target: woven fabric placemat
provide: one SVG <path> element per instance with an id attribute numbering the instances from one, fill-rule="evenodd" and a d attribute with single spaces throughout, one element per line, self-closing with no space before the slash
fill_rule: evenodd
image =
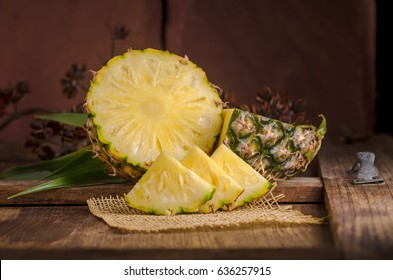
<path id="1" fill-rule="evenodd" d="M 236 227 L 247 224 L 258 223 L 276 223 L 319 224 L 324 223 L 324 219 L 306 215 L 297 210 L 293 210 L 291 206 L 279 206 L 278 201 L 283 195 L 275 196 L 270 192 L 269 193 L 250 204 L 231 211 L 218 211 L 214 213 L 205 214 L 199 213 L 183 214 L 179 214 L 172 216 L 167 216 L 148 214 L 132 208 L 128 205 L 123 197 L 110 197 L 92 198 L 87 200 L 88 206 L 92 214 L 104 220 L 109 226 L 129 231 L 140 232 L 153 232 L 192 229 L 203 227 L 217 228 L 230 227 Z"/>

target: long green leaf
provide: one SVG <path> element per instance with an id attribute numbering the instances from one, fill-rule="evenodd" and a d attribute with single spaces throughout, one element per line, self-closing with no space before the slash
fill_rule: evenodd
<path id="1" fill-rule="evenodd" d="M 33 164 L 27 165 L 18 166 L 9 168 L 0 173 L 0 178 L 3 179 L 28 180 L 40 180 L 46 178 L 58 170 L 63 168 L 80 157 L 89 152 L 92 146 L 88 146 L 77 151 L 72 153 L 52 160 L 42 161 Z"/>
<path id="2" fill-rule="evenodd" d="M 62 167 L 47 175 L 44 179 L 54 179 L 73 174 L 76 172 L 85 171 L 90 171 L 94 170 L 98 171 L 105 172 L 107 168 L 105 164 L 100 160 L 98 158 L 94 158 L 91 151 L 87 151 L 78 157 L 71 161 L 67 163 Z"/>
<path id="3" fill-rule="evenodd" d="M 126 182 L 123 178 L 115 177 L 110 176 L 101 170 L 91 170 L 87 171 L 75 172 L 74 174 L 55 179 L 25 190 L 17 193 L 7 198 L 9 199 L 24 195 L 45 191 L 62 188 L 69 187 L 77 187 L 93 185 L 97 184 L 118 183 Z"/>
<path id="4" fill-rule="evenodd" d="M 56 113 L 52 114 L 49 114 L 45 115 L 37 116 L 37 118 L 54 121 L 74 126 L 80 127 L 84 127 L 85 124 L 87 119 L 87 115 L 86 114 L 76 113 Z"/>

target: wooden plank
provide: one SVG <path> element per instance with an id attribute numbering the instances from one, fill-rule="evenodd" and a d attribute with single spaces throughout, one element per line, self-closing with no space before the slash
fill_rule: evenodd
<path id="1" fill-rule="evenodd" d="M 297 258 L 303 259 L 316 258 L 340 258 L 334 248 L 328 225 L 284 224 L 273 223 L 265 224 L 255 224 L 243 227 L 215 229 L 206 228 L 168 232 L 148 233 L 132 233 L 110 227 L 100 219 L 92 215 L 86 206 L 25 206 L 21 207 L 3 206 L 0 210 L 0 259 L 69 258 L 82 258 L 105 259 L 112 258 L 139 259 L 152 258 L 211 259 L 216 257 L 226 259 L 253 258 L 278 259 Z M 315 216 L 325 216 L 326 212 L 323 205 L 297 205 L 293 208 Z"/>
<path id="2" fill-rule="evenodd" d="M 277 180 L 277 187 L 274 189 L 273 194 L 283 194 L 284 198 L 279 201 L 282 203 L 323 203 L 324 197 L 324 191 L 323 184 L 321 178 L 317 177 L 297 177 L 287 180 Z"/>
<path id="3" fill-rule="evenodd" d="M 378 259 L 393 258 L 393 138 L 386 135 L 378 135 L 368 141 L 351 145 L 328 145 L 323 148 L 320 154 L 319 159 L 322 177 L 326 192 L 325 202 L 329 216 L 329 220 L 336 246 L 342 250 L 345 257 L 349 259 Z M 351 184 L 347 172 L 353 165 L 356 160 L 356 153 L 362 151 L 373 151 L 376 155 L 375 163 L 385 181 L 383 184 L 358 185 Z"/>
<path id="4" fill-rule="evenodd" d="M 27 94 L 24 101 L 18 103 L 18 113 L 31 108 L 43 108 L 53 112 L 69 110 L 73 106 L 85 100 L 85 93 L 81 90 L 74 99 L 67 99 L 62 93 L 62 89 L 59 82 L 74 62 L 79 66 L 85 64 L 87 69 L 96 71 L 111 57 L 111 44 L 109 28 L 113 28 L 118 24 L 124 24 L 130 31 L 128 36 L 122 40 L 116 40 L 114 54 L 121 54 L 131 47 L 137 49 L 150 47 L 155 48 L 163 48 L 162 41 L 162 0 L 94 0 L 94 14 L 92 10 L 92 2 L 86 1 L 60 1 L 42 0 L 36 3 L 29 1 L 19 2 L 11 0 L 1 0 L 0 5 L 0 37 L 3 38 L 0 44 L 0 52 L 2 56 L 0 66 L 0 86 L 5 87 L 23 79 L 30 83 L 31 89 L 31 94 Z M 24 117 L 17 120 L 4 130 L 0 131 L 0 139 L 18 143 L 21 147 L 29 137 L 31 130 L 29 126 L 32 118 Z M 87 87 L 92 77 L 89 72 L 81 82 L 82 87 Z"/>
<path id="5" fill-rule="evenodd" d="M 37 185 L 42 181 L 26 180 L 4 180 L 0 182 L 0 204 L 9 205 L 19 205 L 34 204 L 38 205 L 49 204 L 76 204 L 85 205 L 87 199 L 94 197 L 106 197 L 127 194 L 132 187 L 132 183 L 118 184 L 102 185 L 83 187 L 66 188 L 43 192 L 19 197 L 12 199 L 6 199 L 10 196 L 18 192 Z M 321 203 L 323 200 L 323 186 L 320 178 L 306 177 L 298 177 L 290 180 L 282 180 L 278 181 L 278 185 L 274 191 L 274 194 L 284 194 L 284 198 L 279 201 L 282 203 Z"/>
<path id="6" fill-rule="evenodd" d="M 267 85 L 280 90 L 288 90 L 292 98 L 302 98 L 307 100 L 311 121 L 316 124 L 318 114 L 323 113 L 329 121 L 329 135 L 339 135 L 342 124 L 346 124 L 352 131 L 356 131 L 362 136 L 372 132 L 375 120 L 371 117 L 374 113 L 375 87 L 374 63 L 375 59 L 375 2 L 351 0 L 343 1 L 303 1 L 300 6 L 298 0 L 272 1 L 248 0 L 247 2 L 218 0 L 214 1 L 182 0 L 168 0 L 166 32 L 167 40 L 167 48 L 179 54 L 187 54 L 189 58 L 206 71 L 211 82 L 223 88 L 226 92 L 235 94 L 239 101 L 249 104 L 254 101 L 255 93 Z M 348 113 L 347 104 L 351 104 L 351 114 Z"/>
<path id="7" fill-rule="evenodd" d="M 98 260 L 120 259 L 131 260 L 169 260 L 218 260 L 236 259 L 251 260 L 278 260 L 282 259 L 287 260 L 336 260 L 342 258 L 336 249 L 330 247 L 320 247 L 315 248 L 289 248 L 259 249 L 245 248 L 236 250 L 232 249 L 192 249 L 188 250 L 174 249 L 134 249 L 124 248 L 123 250 L 103 249 L 103 250 L 91 248 L 85 249 L 64 249 L 60 250 L 42 249 L 34 249 L 34 251 L 21 249 L 0 249 L 0 257 L 4 260 L 10 259 L 12 260 L 42 259 L 61 260 L 80 259 Z"/>
<path id="8" fill-rule="evenodd" d="M 106 197 L 119 195 L 123 195 L 131 189 L 132 185 L 131 183 L 119 184 L 96 185 L 80 187 L 73 187 L 51 190 L 18 197 L 11 199 L 6 199 L 11 195 L 42 183 L 42 181 L 32 180 L 4 180 L 0 182 L 0 205 L 44 205 L 48 204 L 57 205 L 71 204 L 76 205 L 87 205 L 86 200 L 93 197 Z"/>

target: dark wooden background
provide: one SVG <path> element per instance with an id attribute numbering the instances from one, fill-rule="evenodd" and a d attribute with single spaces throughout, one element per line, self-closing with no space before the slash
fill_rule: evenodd
<path id="1" fill-rule="evenodd" d="M 306 98 L 309 106 L 309 119 L 317 124 L 317 115 L 323 113 L 328 118 L 329 136 L 339 137 L 343 129 L 360 136 L 368 135 L 374 131 L 375 121 L 375 55 L 376 3 L 371 0 L 322 1 L 308 0 L 288 0 L 284 1 L 262 0 L 237 1 L 233 0 L 110 0 L 62 0 L 56 1 L 0 0 L 0 87 L 4 87 L 22 79 L 30 82 L 31 92 L 20 105 L 21 109 L 31 107 L 42 107 L 54 110 L 64 110 L 75 104 L 77 100 L 67 100 L 61 93 L 60 80 L 72 63 L 86 64 L 89 69 L 97 70 L 108 58 L 110 51 L 110 35 L 107 27 L 121 23 L 130 28 L 130 35 L 123 41 L 117 41 L 116 53 L 122 53 L 130 47 L 135 49 L 151 47 L 170 50 L 181 55 L 187 54 L 189 58 L 205 70 L 210 80 L 230 93 L 235 93 L 240 101 L 251 103 L 256 93 L 267 85 L 279 90 L 287 90 L 293 98 Z M 27 137 L 30 118 L 23 118 L 0 133 L 0 141 L 7 142 L 13 141 L 23 143 Z M 85 97 L 80 94 L 79 101 Z"/>

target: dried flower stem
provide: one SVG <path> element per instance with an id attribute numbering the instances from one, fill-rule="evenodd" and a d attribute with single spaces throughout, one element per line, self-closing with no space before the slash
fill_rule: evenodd
<path id="1" fill-rule="evenodd" d="M 0 123 L 0 131 L 4 129 L 14 121 L 22 117 L 31 115 L 39 113 L 40 114 L 52 113 L 51 112 L 51 111 L 45 109 L 35 108 L 31 108 L 29 109 L 11 114 Z"/>

